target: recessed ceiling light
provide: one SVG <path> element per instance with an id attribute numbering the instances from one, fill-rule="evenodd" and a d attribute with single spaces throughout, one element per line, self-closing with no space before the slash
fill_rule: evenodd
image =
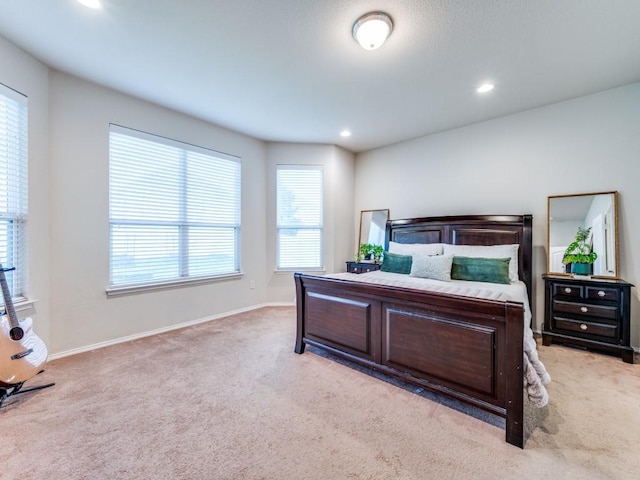
<path id="1" fill-rule="evenodd" d="M 99 0 L 76 0 L 80 3 L 85 6 L 89 8 L 95 9 L 99 9 L 103 7 L 102 6 Z"/>
<path id="2" fill-rule="evenodd" d="M 494 89 L 494 84 L 486 83 L 477 88 L 477 92 L 480 93 L 486 93 Z"/>
<path id="3" fill-rule="evenodd" d="M 345 129 L 340 132 L 340 136 L 343 137 L 349 137 L 351 136 L 351 132 L 350 131 Z"/>

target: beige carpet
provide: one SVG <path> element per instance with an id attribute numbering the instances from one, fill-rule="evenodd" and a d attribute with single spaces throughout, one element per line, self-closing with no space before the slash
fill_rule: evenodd
<path id="1" fill-rule="evenodd" d="M 140 479 L 640 479 L 640 365 L 629 365 L 616 358 L 558 346 L 540 347 L 540 355 L 555 380 L 549 385 L 550 405 L 542 410 L 527 407 L 527 441 L 524 451 L 505 443 L 503 429 L 314 353 L 294 354 L 295 312 L 291 307 L 266 308 L 193 327 L 50 362 L 45 373 L 28 382 L 33 385 L 55 380 L 54 388 L 11 397 L 0 411 L 3 441 L 0 447 L 0 478 L 13 480 Z"/>

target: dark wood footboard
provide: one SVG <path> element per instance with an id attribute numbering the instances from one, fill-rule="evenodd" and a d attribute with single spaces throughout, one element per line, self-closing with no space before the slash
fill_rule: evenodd
<path id="1" fill-rule="evenodd" d="M 506 419 L 506 441 L 520 448 L 524 447 L 523 411 L 523 304 L 486 300 L 375 285 L 296 273 L 297 325 L 295 352 L 301 354 L 307 345 L 316 346 L 363 365 L 400 378 L 405 381 L 468 403 Z"/>

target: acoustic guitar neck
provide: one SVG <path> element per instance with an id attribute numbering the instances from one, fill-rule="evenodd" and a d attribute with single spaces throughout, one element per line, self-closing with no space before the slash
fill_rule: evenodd
<path id="1" fill-rule="evenodd" d="M 19 320 L 13 303 L 11 294 L 8 287 L 5 272 L 15 270 L 15 267 L 5 268 L 0 263 L 0 283 L 4 300 L 4 303 L 10 329 L 10 337 L 14 340 L 20 340 L 24 334 L 22 329 L 19 324 Z"/>

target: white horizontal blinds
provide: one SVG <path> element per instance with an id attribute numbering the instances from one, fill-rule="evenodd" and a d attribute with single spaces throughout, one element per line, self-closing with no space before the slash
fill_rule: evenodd
<path id="1" fill-rule="evenodd" d="M 27 245 L 26 230 L 28 199 L 28 110 L 26 97 L 0 84 L 0 261 L 4 267 L 16 267 L 15 271 L 5 273 L 13 298 L 26 295 L 26 249 Z M 0 298 L 0 304 L 4 299 Z"/>
<path id="2" fill-rule="evenodd" d="M 110 128 L 110 285 L 115 287 L 132 285 L 161 283 L 185 279 L 239 273 L 240 197 L 240 162 L 238 158 L 175 141 L 113 125 Z"/>
<path id="3" fill-rule="evenodd" d="M 278 165 L 277 170 L 277 218 L 278 268 L 283 269 L 305 268 L 310 269 L 320 269 L 323 265 L 323 171 L 321 166 Z"/>
<path id="4" fill-rule="evenodd" d="M 240 193 L 241 177 L 240 161 L 218 158 L 211 162 L 211 157 L 194 152 L 189 152 L 187 158 L 186 183 L 188 187 L 186 210 L 187 219 L 190 225 L 189 247 L 190 275 L 224 274 L 239 271 L 239 238 L 241 203 Z"/>

